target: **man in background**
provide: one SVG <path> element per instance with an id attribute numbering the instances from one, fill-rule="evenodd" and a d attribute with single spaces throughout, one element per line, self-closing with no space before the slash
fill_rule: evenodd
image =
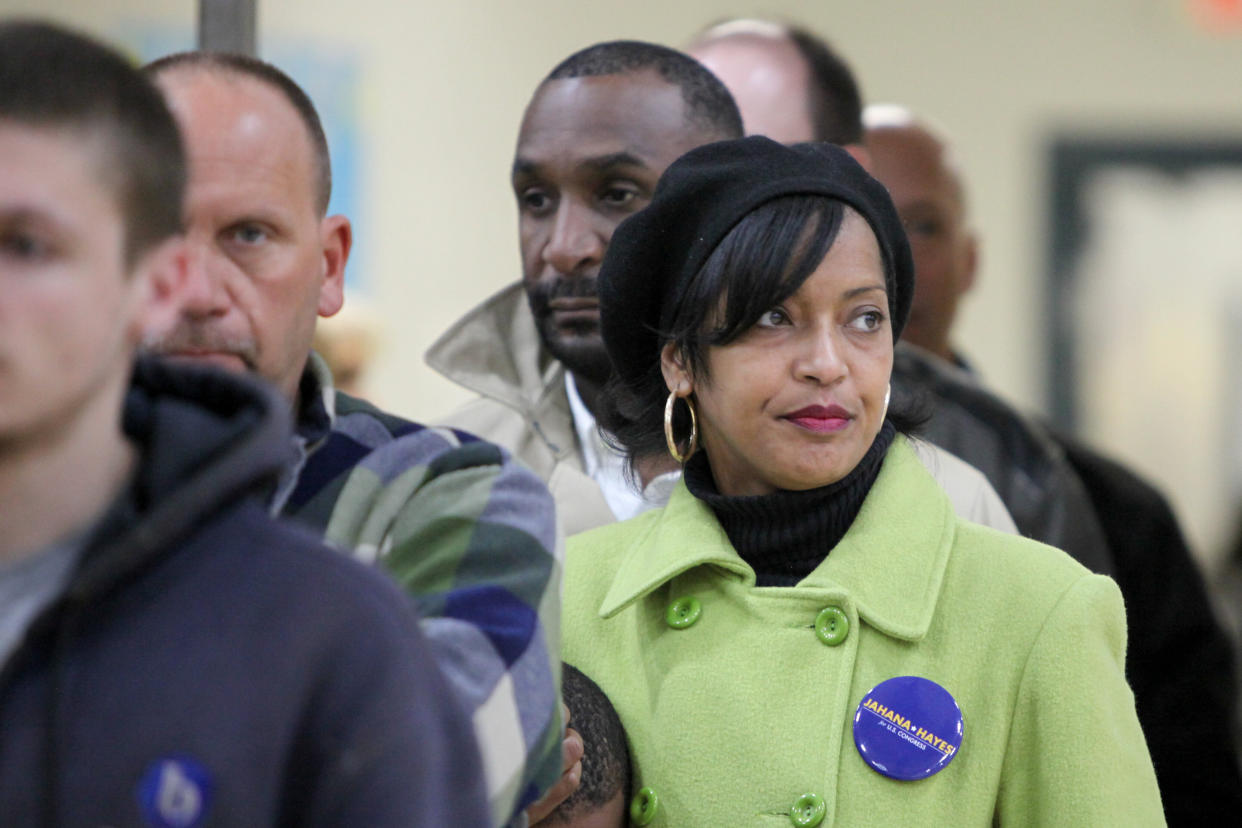
<path id="1" fill-rule="evenodd" d="M 249 57 L 198 52 L 168 56 L 146 67 L 177 118 L 188 151 L 188 297 L 173 329 L 150 336 L 149 348 L 173 359 L 258 375 L 278 388 L 297 421 L 291 458 L 271 502 L 272 512 L 292 518 L 365 562 L 383 561 L 414 598 L 441 666 L 461 704 L 471 713 L 482 754 L 494 825 L 523 820 L 520 812 L 560 781 L 573 785 L 577 776 L 561 780 L 562 770 L 573 767 L 582 751 L 575 735 L 564 747 L 558 688 L 559 563 L 553 504 L 542 484 L 497 447 L 459 431 L 422 427 L 334 389 L 331 373 L 310 348 L 316 320 L 339 311 L 353 232 L 347 217 L 327 214 L 332 174 L 324 132 L 311 100 L 291 79 L 271 65 Z"/>
<path id="2" fill-rule="evenodd" d="M 117 54 L 82 37 L 40 23 L 0 22 L 0 666 L 0 811 L 5 825 L 313 825 L 430 826 L 485 824 L 478 754 L 469 724 L 450 697 L 407 599 L 387 579 L 324 546 L 312 535 L 273 521 L 262 500 L 281 465 L 288 441 L 287 407 L 267 388 L 251 381 L 146 361 L 133 365 L 143 327 L 161 328 L 176 315 L 187 274 L 181 220 L 185 167 L 177 127 L 156 90 Z"/>
<path id="3" fill-rule="evenodd" d="M 903 339 L 942 361 L 970 370 L 952 344 L 952 334 L 960 301 L 975 283 L 978 260 L 978 239 L 969 221 L 965 191 L 956 161 L 946 143 L 902 107 L 877 105 L 864 109 L 865 139 L 873 174 L 886 185 L 898 206 L 918 267 L 914 305 Z"/>
<path id="4" fill-rule="evenodd" d="M 1130 624 L 1127 671 L 1159 780 L 1167 818 L 1171 825 L 1225 824 L 1242 804 L 1242 787 L 1229 723 L 1237 695 L 1229 641 L 1211 613 L 1204 584 L 1170 505 L 1157 490 L 1119 464 L 1066 437 L 1054 434 L 1090 495 L 1114 555 L 1114 574 L 1126 600 Z M 950 146 L 941 133 L 902 107 L 876 106 L 865 110 L 866 142 L 876 177 L 888 187 L 910 238 L 918 278 L 910 325 L 902 335 L 945 363 L 966 366 L 951 341 L 957 302 L 975 281 L 979 242 L 970 226 L 964 186 Z M 1188 720 L 1177 712 L 1192 705 L 1199 713 Z"/>
<path id="5" fill-rule="evenodd" d="M 736 19 L 714 25 L 698 36 L 688 51 L 722 80 L 738 104 L 747 134 L 762 134 L 786 144 L 815 140 L 834 142 L 850 152 L 866 168 L 869 161 L 863 141 L 861 114 L 863 104 L 859 87 L 848 64 L 822 39 L 800 27 L 753 19 Z"/>
<path id="6" fill-rule="evenodd" d="M 541 83 L 527 107 L 518 136 L 511 181 L 518 206 L 523 276 L 455 323 L 427 352 L 429 366 L 481 396 L 444 419 L 508 447 L 546 482 L 553 493 L 567 534 L 632 516 L 667 499 L 676 467 L 660 458 L 651 462 L 637 488 L 625 477 L 623 457 L 602 440 L 595 426 L 595 402 L 612 369 L 600 335 L 595 280 L 614 229 L 623 219 L 646 206 L 664 169 L 681 154 L 701 144 L 742 135 L 736 107 L 721 83 L 694 60 L 665 46 L 618 40 L 586 48 L 563 60 Z"/>

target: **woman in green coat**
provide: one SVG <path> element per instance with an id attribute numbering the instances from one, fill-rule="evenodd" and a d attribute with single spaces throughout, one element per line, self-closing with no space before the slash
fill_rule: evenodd
<path id="1" fill-rule="evenodd" d="M 1156 780 L 1124 676 L 1125 618 L 1117 587 L 1053 548 L 961 521 L 912 451 L 896 401 L 890 411 L 888 383 L 895 343 L 909 311 L 914 276 L 906 239 L 887 193 L 839 148 L 828 145 L 785 147 L 762 137 L 696 148 L 667 169 L 649 206 L 617 228 L 600 275 L 601 325 L 616 374 L 601 423 L 628 453 L 637 476 L 663 447 L 684 464 L 683 480 L 665 509 L 574 537 L 569 544 L 565 584 L 564 655 L 608 692 L 629 734 L 637 779 L 630 820 L 637 825 L 695 826 L 1162 825 Z"/>

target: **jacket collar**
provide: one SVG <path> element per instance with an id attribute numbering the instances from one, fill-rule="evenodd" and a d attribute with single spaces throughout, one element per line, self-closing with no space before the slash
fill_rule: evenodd
<path id="1" fill-rule="evenodd" d="M 551 389 L 563 382 L 563 366 L 544 351 L 527 302 L 522 284 L 518 282 L 506 287 L 469 312 L 441 335 L 426 352 L 425 360 L 430 367 L 458 384 L 520 410 L 533 410 Z"/>
<path id="2" fill-rule="evenodd" d="M 522 284 L 517 282 L 503 289 L 472 310 L 442 334 L 425 353 L 425 361 L 432 368 L 452 381 L 518 412 L 525 418 L 558 460 L 582 468 L 565 386 L 565 367 L 544 350 L 530 311 Z"/>
<path id="3" fill-rule="evenodd" d="M 899 436 L 889 451 L 880 472 L 852 527 L 824 561 L 794 589 L 846 590 L 855 601 L 862 619 L 893 638 L 918 641 L 927 633 L 938 598 L 955 533 L 956 518 L 947 497 L 919 461 L 905 438 Z M 700 565 L 712 565 L 740 576 L 747 587 L 754 584 L 754 572 L 739 557 L 709 508 L 690 493 L 680 482 L 666 509 L 650 518 L 623 559 L 599 610 L 601 617 L 609 618 L 676 576 Z"/>
<path id="4" fill-rule="evenodd" d="M 289 459 L 290 407 L 275 389 L 253 378 L 193 365 L 167 363 L 155 358 L 143 358 L 137 364 L 125 402 L 124 427 L 126 435 L 139 447 L 140 458 L 130 498 L 136 505 L 110 516 L 97 530 L 66 597 L 77 602 L 106 589 L 119 578 L 154 559 L 225 506 L 244 497 L 266 495 Z"/>
<path id="5" fill-rule="evenodd" d="M 320 355 L 311 351 L 299 383 L 295 430 L 295 434 L 304 440 L 308 447 L 312 449 L 320 444 L 331 432 L 336 420 L 335 402 L 336 394 L 330 368 Z"/>

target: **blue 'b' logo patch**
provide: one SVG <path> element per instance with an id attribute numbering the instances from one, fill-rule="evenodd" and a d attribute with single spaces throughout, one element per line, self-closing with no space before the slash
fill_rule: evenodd
<path id="1" fill-rule="evenodd" d="M 138 786 L 138 801 L 145 823 L 153 828 L 194 828 L 202 823 L 210 807 L 212 790 L 210 775 L 200 763 L 187 756 L 160 758 L 149 765 Z"/>

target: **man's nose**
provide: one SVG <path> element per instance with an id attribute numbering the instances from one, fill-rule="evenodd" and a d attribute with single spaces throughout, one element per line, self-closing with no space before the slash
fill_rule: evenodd
<path id="1" fill-rule="evenodd" d="M 544 260 L 559 272 L 568 275 L 580 275 L 599 266 L 606 250 L 606 241 L 598 225 L 598 217 L 586 206 L 565 198 L 558 206 L 552 233 L 544 250 Z"/>
<path id="2" fill-rule="evenodd" d="M 226 264 L 220 260 L 220 254 L 213 252 L 207 240 L 190 235 L 187 246 L 187 274 L 182 311 L 189 316 L 202 317 L 223 314 L 230 307 L 225 281 Z"/>

